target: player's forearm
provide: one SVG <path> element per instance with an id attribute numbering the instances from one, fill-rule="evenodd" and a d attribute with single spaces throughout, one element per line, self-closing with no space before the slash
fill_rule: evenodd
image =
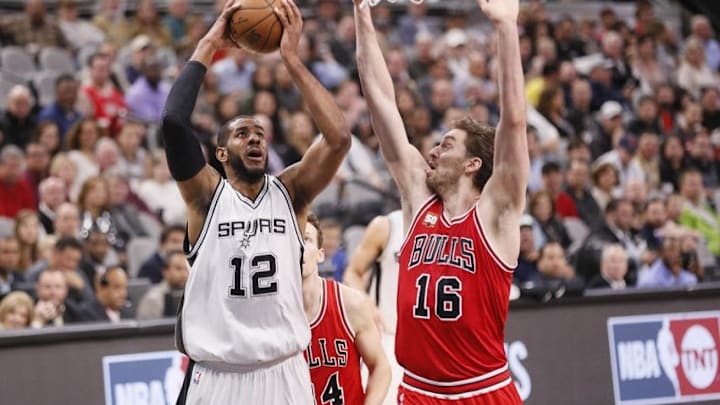
<path id="1" fill-rule="evenodd" d="M 379 99 L 385 99 L 394 100 L 394 88 L 392 80 L 383 55 L 378 42 L 376 33 L 371 17 L 370 8 L 366 6 L 362 8 L 355 6 L 356 40 L 356 51 L 357 65 L 364 92 L 368 102 L 371 105 Z"/>
<path id="2" fill-rule="evenodd" d="M 368 365 L 369 373 L 365 396 L 364 405 L 379 405 L 383 404 L 385 398 L 391 381 L 391 370 L 388 362 L 386 361 L 377 361 L 377 363 L 372 366 Z"/>
<path id="3" fill-rule="evenodd" d="M 500 107 L 501 115 L 500 119 L 502 123 L 509 126 L 524 127 L 526 118 L 525 84 L 521 61 L 517 26 L 515 21 L 495 23 L 498 37 L 498 59 L 499 65 L 498 72 Z"/>
<path id="4" fill-rule="evenodd" d="M 289 73 L 298 87 L 310 111 L 314 121 L 326 142 L 334 149 L 344 153 L 350 145 L 350 137 L 343 113 L 336 104 L 332 96 L 328 91 L 306 67 L 298 57 L 296 55 L 288 57 L 284 57 L 284 61 Z"/>
<path id="5" fill-rule="evenodd" d="M 208 68 L 211 66 L 213 57 L 218 48 L 216 44 L 209 40 L 204 38 L 199 41 L 197 46 L 190 59 L 190 61 L 196 61 Z"/>

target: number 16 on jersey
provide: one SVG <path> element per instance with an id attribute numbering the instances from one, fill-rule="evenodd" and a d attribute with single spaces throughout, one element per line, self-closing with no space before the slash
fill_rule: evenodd
<path id="1" fill-rule="evenodd" d="M 431 283 L 431 276 L 428 274 L 422 274 L 416 279 L 417 294 L 415 304 L 413 307 L 413 317 L 423 319 L 430 319 L 431 315 L 431 306 L 435 316 L 442 321 L 453 321 L 459 319 L 462 315 L 462 297 L 460 293 L 462 289 L 462 284 L 460 278 L 453 276 L 445 276 L 439 277 L 435 283 Z M 434 302 L 428 302 L 428 293 L 430 287 L 434 290 Z"/>

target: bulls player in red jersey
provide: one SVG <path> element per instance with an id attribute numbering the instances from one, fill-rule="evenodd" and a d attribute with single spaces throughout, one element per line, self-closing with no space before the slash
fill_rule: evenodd
<path id="1" fill-rule="evenodd" d="M 369 299 L 362 293 L 330 280 L 320 278 L 317 265 L 324 260 L 324 251 L 318 247 L 322 245 L 322 235 L 317 218 L 310 213 L 305 229 L 305 248 L 303 256 L 303 293 L 304 309 L 310 325 L 312 335 L 310 344 L 304 355 L 309 365 L 316 405 L 381 405 L 387 392 L 391 377 L 390 367 L 383 350 L 379 333 L 372 317 L 373 311 Z M 367 386 L 363 389 L 361 377 L 361 360 L 365 363 L 369 371 Z"/>
<path id="2" fill-rule="evenodd" d="M 511 378 L 504 349 L 504 329 L 507 315 L 512 274 L 519 252 L 519 221 L 525 205 L 525 193 L 529 175 L 529 160 L 526 136 L 524 82 L 520 56 L 517 23 L 519 0 L 478 0 L 479 6 L 497 30 L 497 49 L 500 119 L 496 129 L 466 117 L 454 123 L 426 161 L 408 141 L 403 122 L 396 106 L 392 80 L 378 44 L 369 9 L 355 0 L 358 70 L 371 115 L 374 131 L 379 139 L 385 161 L 401 193 L 406 237 L 400 252 L 397 307 L 396 354 L 398 362 L 405 370 L 398 398 L 399 404 L 520 404 L 521 400 Z"/>

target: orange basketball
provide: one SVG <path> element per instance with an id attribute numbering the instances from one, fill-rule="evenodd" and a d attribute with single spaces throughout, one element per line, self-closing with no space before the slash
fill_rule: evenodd
<path id="1" fill-rule="evenodd" d="M 232 14 L 229 27 L 231 39 L 239 45 L 246 49 L 259 53 L 268 53 L 274 51 L 279 48 L 283 30 L 283 26 L 273 11 L 273 5 L 278 0 L 242 0 L 240 3 L 240 8 Z"/>

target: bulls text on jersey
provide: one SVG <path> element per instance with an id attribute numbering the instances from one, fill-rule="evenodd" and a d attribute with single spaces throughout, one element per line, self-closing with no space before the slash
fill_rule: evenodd
<path id="1" fill-rule="evenodd" d="M 419 234 L 414 236 L 412 243 L 412 250 L 408 269 L 411 270 L 421 264 L 434 264 L 451 266 L 474 274 L 476 270 L 475 248 L 473 239 L 469 238 L 435 234 Z"/>
<path id="2" fill-rule="evenodd" d="M 324 338 L 318 338 L 318 344 L 320 349 L 320 353 L 313 353 L 311 344 L 306 350 L 307 357 L 310 370 L 311 369 L 322 367 L 346 367 L 348 358 L 348 344 L 346 339 L 334 339 L 334 342 L 329 342 Z"/>

